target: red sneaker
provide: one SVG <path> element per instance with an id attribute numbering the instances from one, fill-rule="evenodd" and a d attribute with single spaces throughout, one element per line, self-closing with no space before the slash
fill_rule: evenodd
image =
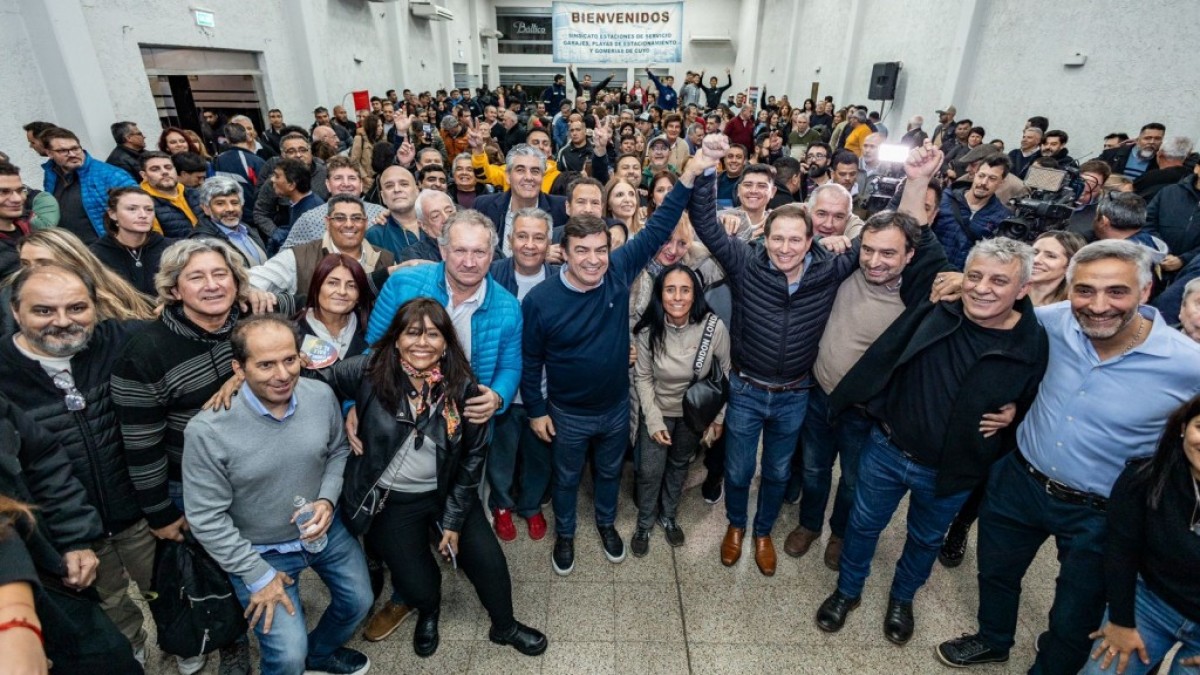
<path id="1" fill-rule="evenodd" d="M 545 535 L 547 531 L 547 523 L 541 512 L 527 519 L 528 531 L 529 535 L 532 540 L 541 540 Z"/>
<path id="2" fill-rule="evenodd" d="M 511 516 L 511 510 L 505 509 L 496 509 L 493 511 L 494 519 L 493 525 L 499 539 L 503 541 L 514 541 L 517 535 L 516 529 Z"/>

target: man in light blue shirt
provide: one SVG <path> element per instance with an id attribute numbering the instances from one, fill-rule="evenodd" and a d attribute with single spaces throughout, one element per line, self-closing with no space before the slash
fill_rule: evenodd
<path id="1" fill-rule="evenodd" d="M 978 552 L 980 595 L 978 618 L 981 632 L 943 643 L 936 652 L 943 663 L 962 666 L 1005 661 L 1014 642 L 1022 578 L 1046 538 L 1055 537 L 1061 566 L 1048 629 L 1038 637 L 1039 655 L 1030 673 L 1075 673 L 1086 663 L 1092 642 L 1088 635 L 1100 626 L 1105 604 L 1104 571 L 1105 509 L 1112 486 L 1128 460 L 1152 455 L 1170 412 L 1200 392 L 1200 347 L 1169 326 L 1154 308 L 1146 306 L 1152 283 L 1150 250 L 1122 239 L 1089 243 L 1074 256 L 1068 269 L 1068 301 L 1037 309 L 1050 343 L 1049 365 L 1032 408 L 1017 430 L 1017 449 L 993 467 L 980 517 Z"/>

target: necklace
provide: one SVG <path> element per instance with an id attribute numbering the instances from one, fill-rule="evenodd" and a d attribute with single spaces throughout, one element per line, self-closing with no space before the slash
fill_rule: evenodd
<path id="1" fill-rule="evenodd" d="M 1138 323 L 1138 329 L 1135 335 L 1122 351 L 1122 355 L 1130 351 L 1136 346 L 1142 337 L 1145 325 L 1145 323 L 1139 313 L 1137 317 Z"/>
<path id="2" fill-rule="evenodd" d="M 127 251 L 131 256 L 134 259 L 136 268 L 142 268 L 143 264 L 141 258 L 143 250 L 140 248 L 135 250 L 135 249 L 126 248 Z"/>

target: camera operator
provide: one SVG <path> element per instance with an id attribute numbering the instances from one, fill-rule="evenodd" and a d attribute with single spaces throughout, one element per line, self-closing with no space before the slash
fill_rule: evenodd
<path id="1" fill-rule="evenodd" d="M 1104 185 L 1113 171 L 1108 164 L 1101 159 L 1085 161 L 1080 168 L 1080 181 L 1083 187 L 1082 191 L 1074 203 L 1074 212 L 1071 217 L 1067 229 L 1086 236 L 1090 236 L 1093 222 L 1096 218 L 1096 207 L 1104 191 Z"/>

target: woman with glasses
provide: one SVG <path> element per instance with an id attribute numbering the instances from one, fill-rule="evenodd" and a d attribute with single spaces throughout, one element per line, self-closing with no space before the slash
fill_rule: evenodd
<path id="1" fill-rule="evenodd" d="M 438 649 L 442 572 L 430 549 L 430 531 L 437 530 L 437 552 L 456 569 L 460 564 L 491 619 L 490 640 L 530 656 L 544 653 L 548 642 L 542 633 L 517 622 L 513 614 L 512 587 L 506 559 L 486 518 L 478 493 L 488 442 L 488 425 L 471 423 L 462 413 L 467 399 L 478 393 L 478 386 L 448 313 L 437 301 L 419 297 L 400 306 L 384 335 L 373 345 L 371 353 L 346 359 L 318 372 L 342 400 L 355 399 L 358 407 L 358 435 L 363 447 L 347 459 L 340 509 L 352 533 L 363 534 L 366 544 L 380 554 L 405 602 L 419 610 L 412 643 L 417 656 L 429 657 Z"/>
<path id="2" fill-rule="evenodd" d="M 365 332 L 374 297 L 366 275 L 358 261 L 343 253 L 330 253 L 318 264 L 307 290 L 305 307 L 297 318 L 298 327 L 303 336 L 302 350 L 310 359 L 309 367 L 316 369 L 324 368 L 351 355 L 363 354 L 367 347 Z"/>
<path id="3" fill-rule="evenodd" d="M 1108 522 L 1105 561 L 1105 578 L 1108 606 L 1103 626 L 1094 633 L 1093 657 L 1081 674 L 1118 673 L 1141 675 L 1157 668 L 1171 649 L 1180 644 L 1169 674 L 1194 673 L 1200 664 L 1200 547 L 1200 396 L 1181 405 L 1169 418 L 1153 457 L 1128 464 L 1115 483 L 1107 505 Z"/>
<path id="4" fill-rule="evenodd" d="M 105 219 L 106 235 L 89 246 L 92 253 L 110 269 L 129 282 L 140 292 L 151 297 L 156 296 L 155 279 L 163 252 L 175 241 L 153 231 L 155 212 L 153 199 L 139 187 L 122 187 L 110 191 Z"/>

